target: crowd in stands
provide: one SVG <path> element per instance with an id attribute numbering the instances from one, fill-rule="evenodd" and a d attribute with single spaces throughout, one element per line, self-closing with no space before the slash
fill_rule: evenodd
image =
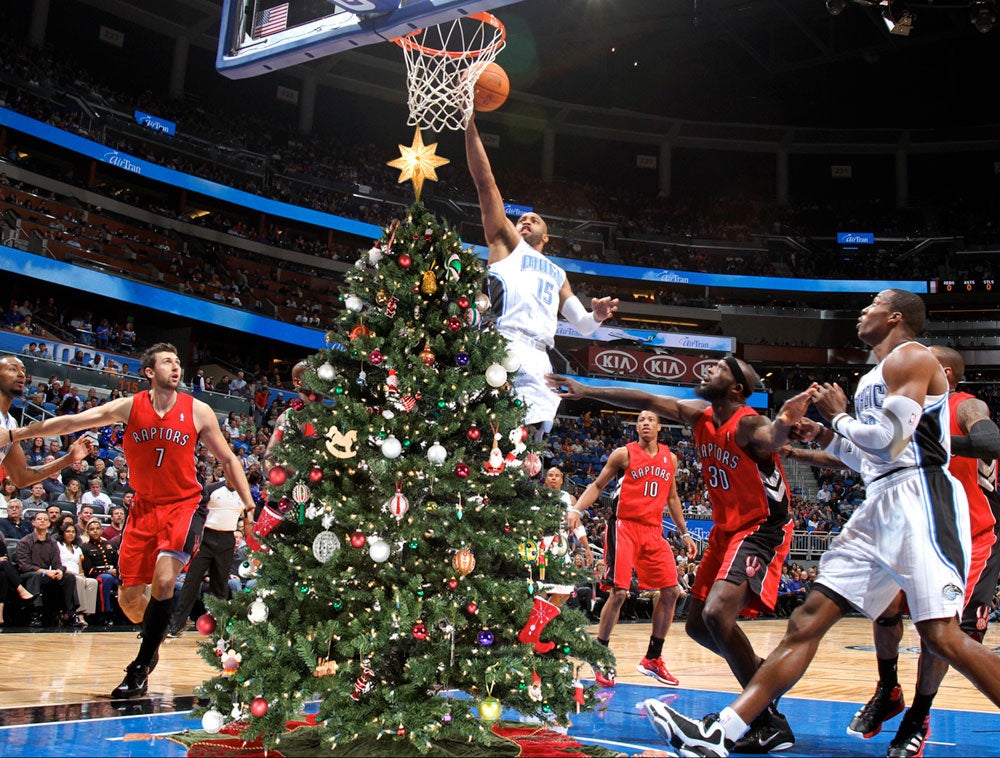
<path id="1" fill-rule="evenodd" d="M 85 61 L 73 61 L 47 51 L 27 50 L 18 40 L 11 39 L 0 60 L 0 79 L 9 88 L 0 97 L 5 106 L 140 157 L 201 177 L 284 201 L 385 226 L 397 211 L 393 206 L 355 197 L 360 185 L 378 194 L 395 195 L 397 174 L 385 166 L 384 151 L 375 145 L 331 139 L 320 134 L 303 136 L 294 129 L 253 112 L 231 113 L 222 108 L 202 109 L 189 100 L 160 98 L 149 92 L 126 92 L 106 83 L 107 70 L 91 74 Z M 720 273 L 866 278 L 891 276 L 927 278 L 941 275 L 992 277 L 988 258 L 950 256 L 943 262 L 938 253 L 899 260 L 893 249 L 873 250 L 869 256 L 844 257 L 838 248 L 814 249 L 808 255 L 788 253 L 775 257 L 763 250 L 716 253 L 691 243 L 695 240 L 746 242 L 774 233 L 802 238 L 832 235 L 832 230 L 863 227 L 887 236 L 914 239 L 929 236 L 960 236 L 971 246 L 995 244 L 1000 238 L 995 222 L 998 198 L 955 198 L 943 208 L 895 210 L 876 203 L 854 207 L 809 202 L 782 208 L 750 189 L 729 187 L 699 202 L 663 198 L 647 192 L 564 178 L 545 184 L 522 172 L 499 172 L 501 184 L 509 195 L 530 202 L 551 217 L 612 223 L 618 229 L 619 249 L 603 251 L 628 264 Z M 351 256 L 351 249 L 331 250 L 323 239 L 309 241 L 272 224 L 264 231 L 238 221 L 211 214 L 199 222 L 268 244 L 331 257 Z M 180 124 L 176 138 L 137 134 L 129 115 L 137 108 L 159 114 Z M 458 167 L 436 191 L 474 207 L 475 199 L 467 174 Z M 81 118 L 74 102 L 63 97 L 65 93 L 82 97 L 110 116 L 99 129 Z M 554 253 L 595 259 L 594 248 L 565 239 L 553 241 Z M 114 128 L 114 113 L 122 114 L 129 130 Z"/>

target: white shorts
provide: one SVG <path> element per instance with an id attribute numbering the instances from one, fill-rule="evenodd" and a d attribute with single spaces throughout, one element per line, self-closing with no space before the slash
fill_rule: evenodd
<path id="1" fill-rule="evenodd" d="M 509 351 L 515 355 L 520 363 L 520 367 L 513 378 L 513 386 L 517 395 L 526 405 L 525 425 L 554 420 L 561 398 L 545 383 L 545 374 L 552 372 L 552 366 L 547 351 L 514 338 L 508 338 Z"/>
<path id="2" fill-rule="evenodd" d="M 875 619 L 883 612 L 901 588 L 906 594 L 910 616 L 915 622 L 959 616 L 963 610 L 965 578 L 971 551 L 971 535 L 967 500 L 963 488 L 944 468 L 909 468 L 873 482 L 867 487 L 867 497 L 821 559 L 817 583 L 834 591 L 870 618 Z"/>

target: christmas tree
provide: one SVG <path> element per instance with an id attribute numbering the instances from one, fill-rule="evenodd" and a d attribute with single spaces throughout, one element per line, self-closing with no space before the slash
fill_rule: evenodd
<path id="1" fill-rule="evenodd" d="M 207 731 L 217 730 L 227 716 L 246 723 L 244 735 L 274 746 L 308 701 L 319 700 L 316 730 L 328 747 L 376 740 L 424 753 L 449 740 L 489 744 L 502 706 L 516 710 L 522 718 L 565 726 L 571 713 L 594 706 L 593 691 L 578 682 L 580 665 L 612 663 L 611 653 L 588 636 L 581 612 L 557 607 L 540 596 L 542 581 L 576 583 L 575 569 L 565 563 L 566 539 L 542 539 L 560 533 L 562 506 L 553 491 L 538 485 L 541 462 L 523 425 L 525 410 L 507 380 L 516 369 L 503 337 L 488 321 L 483 265 L 455 234 L 418 203 L 360 258 L 345 280 L 344 307 L 326 338 L 330 347 L 311 357 L 304 383 L 309 401 L 294 401 L 270 472 L 272 507 L 265 508 L 256 526 L 261 548 L 252 554 L 255 585 L 227 601 L 209 600 L 212 616 L 198 622 L 212 639 L 203 645 L 203 657 L 222 672 L 202 686 L 210 705 L 200 710 Z"/>

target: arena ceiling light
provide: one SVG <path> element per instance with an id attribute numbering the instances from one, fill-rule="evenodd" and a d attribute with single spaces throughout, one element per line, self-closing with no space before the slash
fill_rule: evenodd
<path id="1" fill-rule="evenodd" d="M 908 36 L 913 28 L 914 17 L 910 10 L 901 2 L 897 0 L 882 0 L 880 5 L 884 7 L 882 14 L 883 20 L 891 34 L 902 36 Z"/>
<path id="2" fill-rule="evenodd" d="M 980 33 L 986 34 L 992 29 L 996 21 L 996 7 L 995 0 L 975 0 L 970 7 L 970 18 L 971 22 Z"/>

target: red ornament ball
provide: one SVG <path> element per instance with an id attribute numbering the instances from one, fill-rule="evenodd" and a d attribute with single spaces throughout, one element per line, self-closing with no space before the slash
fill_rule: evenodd
<path id="1" fill-rule="evenodd" d="M 414 639 L 422 641 L 428 638 L 428 627 L 422 622 L 417 622 L 413 627 L 411 633 Z"/>
<path id="2" fill-rule="evenodd" d="M 301 411 L 305 406 L 304 402 L 301 398 L 297 397 L 292 399 L 290 403 L 291 408 L 296 411 Z"/>
<path id="3" fill-rule="evenodd" d="M 467 610 L 469 614 L 475 615 L 478 611 L 478 605 L 474 602 L 470 602 L 467 606 Z"/>
<path id="4" fill-rule="evenodd" d="M 458 306 L 463 310 L 469 307 L 470 301 L 465 295 L 458 297 L 457 302 Z"/>
<path id="5" fill-rule="evenodd" d="M 350 537 L 350 542 L 352 546 L 357 549 L 360 549 L 364 547 L 367 541 L 366 537 L 359 529 Z"/>
<path id="6" fill-rule="evenodd" d="M 371 351 L 369 357 L 370 362 L 374 365 L 379 366 L 383 361 L 383 355 L 380 350 L 376 348 Z"/>
<path id="7" fill-rule="evenodd" d="M 450 317 L 447 325 L 449 330 L 453 332 L 459 331 L 462 327 L 462 322 L 460 318 L 454 317 Z"/>
<path id="8" fill-rule="evenodd" d="M 456 590 L 458 587 L 458 582 L 456 578 L 452 578 L 448 580 L 447 585 L 448 589 L 452 590 Z"/>
<path id="9" fill-rule="evenodd" d="M 468 465 L 464 463 L 460 463 L 456 465 L 455 472 L 457 476 L 464 479 L 468 477 L 470 473 L 470 469 Z"/>
<path id="10" fill-rule="evenodd" d="M 258 696 L 251 702 L 250 711 L 253 716 L 257 718 L 262 718 L 268 713 L 268 703 L 265 698 Z"/>
<path id="11" fill-rule="evenodd" d="M 207 636 L 213 634 L 217 627 L 217 622 L 213 615 L 209 613 L 205 613 L 199 617 L 196 623 L 197 629 L 200 633 Z"/>
<path id="12" fill-rule="evenodd" d="M 400 255 L 398 261 L 399 265 L 404 268 L 409 268 L 412 263 L 412 258 L 408 254 L 404 253 L 405 254 Z"/>
<path id="13" fill-rule="evenodd" d="M 308 475 L 309 481 L 314 484 L 317 484 L 323 481 L 324 476 L 323 472 L 321 468 L 315 465 L 310 471 Z"/>
<path id="14" fill-rule="evenodd" d="M 287 471 L 281 466 L 273 466 L 268 473 L 268 478 L 271 484 L 275 486 L 282 486 L 287 480 Z"/>
<path id="15" fill-rule="evenodd" d="M 481 436 L 481 431 L 478 427 L 474 426 L 468 429 L 467 434 L 467 438 L 471 441 L 478 441 Z"/>

